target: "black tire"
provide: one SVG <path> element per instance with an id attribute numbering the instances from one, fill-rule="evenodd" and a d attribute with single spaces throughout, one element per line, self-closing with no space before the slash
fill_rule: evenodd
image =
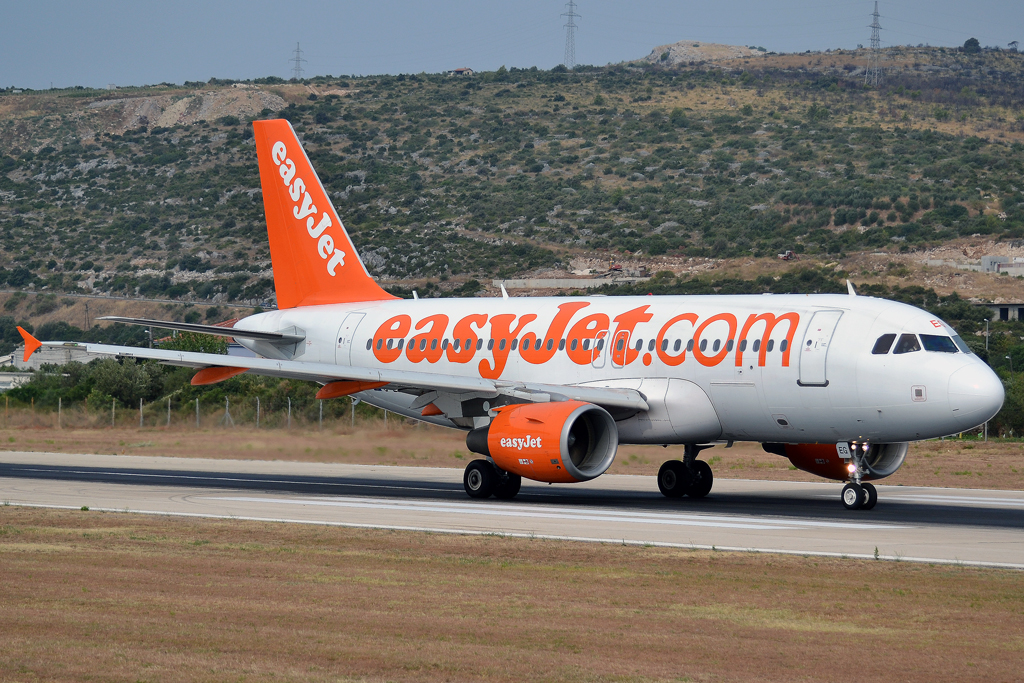
<path id="1" fill-rule="evenodd" d="M 683 462 L 676 460 L 665 461 L 661 467 L 657 478 L 659 489 L 664 496 L 671 498 L 678 498 L 687 494 L 690 487 L 690 473 Z"/>
<path id="2" fill-rule="evenodd" d="M 865 502 L 862 504 L 861 509 L 866 510 L 870 510 L 874 508 L 878 500 L 877 489 L 871 483 L 864 483 L 861 485 L 865 492 Z"/>
<path id="3" fill-rule="evenodd" d="M 498 480 L 494 490 L 494 496 L 499 499 L 504 500 L 508 500 L 512 499 L 519 493 L 522 483 L 522 479 L 520 475 L 506 472 L 498 475 Z"/>
<path id="4" fill-rule="evenodd" d="M 464 487 L 468 495 L 472 498 L 484 499 L 488 498 L 493 494 L 498 482 L 498 474 L 493 465 L 487 460 L 480 459 L 469 462 L 464 473 Z"/>
<path id="5" fill-rule="evenodd" d="M 692 477 L 688 491 L 688 495 L 695 498 L 703 498 L 710 492 L 713 486 L 713 471 L 706 461 L 695 460 L 691 465 L 691 473 Z"/>
<path id="6" fill-rule="evenodd" d="M 855 483 L 847 483 L 842 490 L 841 497 L 844 507 L 849 510 L 855 510 L 863 508 L 866 498 L 866 493 L 862 486 Z"/>

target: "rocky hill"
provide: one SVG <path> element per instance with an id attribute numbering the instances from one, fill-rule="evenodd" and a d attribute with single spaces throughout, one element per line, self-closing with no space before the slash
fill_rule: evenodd
<path id="1" fill-rule="evenodd" d="M 252 117 L 284 116 L 294 123 L 370 270 L 388 286 L 473 293 L 497 277 L 557 274 L 628 260 L 638 268 L 682 272 L 731 268 L 779 269 L 776 254 L 792 249 L 805 263 L 834 264 L 876 253 L 883 261 L 975 239 L 998 247 L 1024 238 L 1024 113 L 1024 55 L 988 50 L 974 55 L 942 48 L 904 48 L 888 52 L 886 78 L 879 89 L 863 86 L 864 51 L 773 55 L 757 49 L 708 45 L 701 60 L 689 59 L 685 43 L 657 48 L 646 61 L 572 72 L 507 69 L 465 77 L 429 74 L 236 83 L 220 81 L 106 90 L 0 91 L 0 289 L 45 291 L 61 297 L 86 293 L 212 304 L 274 305 L 251 122 Z M 883 277 L 885 266 L 861 268 Z"/>

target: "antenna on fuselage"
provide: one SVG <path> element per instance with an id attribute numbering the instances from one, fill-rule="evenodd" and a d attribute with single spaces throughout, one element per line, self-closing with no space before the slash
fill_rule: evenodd
<path id="1" fill-rule="evenodd" d="M 854 286 L 851 281 L 848 279 L 846 281 L 848 289 L 848 292 L 850 296 L 857 296 Z"/>

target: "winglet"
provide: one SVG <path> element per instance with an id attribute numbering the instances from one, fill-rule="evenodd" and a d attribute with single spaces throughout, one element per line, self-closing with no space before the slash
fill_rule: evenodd
<path id="1" fill-rule="evenodd" d="M 42 343 L 20 326 L 16 326 L 24 341 L 25 347 L 23 361 L 28 362 L 29 358 L 36 350 L 42 346 Z"/>
<path id="2" fill-rule="evenodd" d="M 850 296 L 857 296 L 854 286 L 851 281 L 848 279 L 846 281 L 848 289 L 848 292 Z"/>

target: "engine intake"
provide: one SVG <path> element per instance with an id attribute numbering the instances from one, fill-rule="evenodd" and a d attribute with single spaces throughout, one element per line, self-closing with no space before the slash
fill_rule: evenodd
<path id="1" fill-rule="evenodd" d="M 793 444 L 765 443 L 761 445 L 766 452 L 787 457 L 794 466 L 804 471 L 826 478 L 843 481 L 851 478 L 846 466 L 851 462 L 840 457 L 834 444 Z M 863 461 L 867 471 L 862 480 L 878 480 L 889 476 L 896 472 L 904 462 L 908 451 L 909 443 L 871 444 Z"/>
<path id="2" fill-rule="evenodd" d="M 618 445 L 618 433 L 614 420 L 606 410 L 593 404 L 577 401 L 565 401 L 552 403 L 520 404 L 498 407 L 498 414 L 487 427 L 475 429 L 467 434 L 467 447 L 473 452 L 490 457 L 499 468 L 536 481 L 568 483 L 586 481 L 603 474 L 612 465 Z"/>

